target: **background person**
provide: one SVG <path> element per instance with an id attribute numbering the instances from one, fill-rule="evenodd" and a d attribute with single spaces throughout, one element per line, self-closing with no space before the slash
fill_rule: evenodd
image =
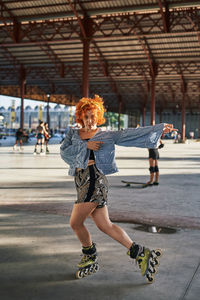
<path id="1" fill-rule="evenodd" d="M 44 122 L 44 136 L 46 148 L 46 153 L 48 154 L 49 153 L 49 149 L 48 146 L 49 140 L 51 136 L 50 134 L 50 130 L 48 126 L 48 125 L 47 121 L 45 124 Z"/>
<path id="2" fill-rule="evenodd" d="M 44 143 L 44 133 L 45 129 L 44 126 L 44 122 L 42 121 L 40 121 L 40 123 L 38 127 L 36 129 L 36 135 L 35 135 L 37 140 L 35 145 L 34 154 L 35 154 L 39 153 L 37 151 L 37 147 L 40 146 L 40 154 L 45 154 L 43 149 Z"/>
<path id="3" fill-rule="evenodd" d="M 158 148 L 154 148 L 148 149 L 149 155 L 149 166 L 150 176 L 150 180 L 145 184 L 146 186 L 159 185 L 159 166 L 158 168 L 159 153 L 158 149 L 160 149 L 164 147 L 164 145 L 162 141 L 160 139 L 160 146 L 159 144 Z"/>
<path id="4" fill-rule="evenodd" d="M 20 150 L 23 150 L 23 146 L 22 148 L 23 144 L 23 139 L 22 141 L 23 137 L 23 132 L 22 128 L 19 128 L 16 132 L 16 141 L 13 147 L 13 150 L 17 150 L 17 146 L 19 142 L 20 148 Z"/>

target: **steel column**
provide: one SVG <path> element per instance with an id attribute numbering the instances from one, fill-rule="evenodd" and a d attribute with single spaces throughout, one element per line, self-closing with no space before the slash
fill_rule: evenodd
<path id="1" fill-rule="evenodd" d="M 20 86 L 21 90 L 21 104 L 20 119 L 20 128 L 23 129 L 24 127 L 24 102 L 25 86 L 25 80 L 24 78 L 21 82 L 21 88 Z"/>
<path id="2" fill-rule="evenodd" d="M 151 125 L 155 125 L 155 76 L 152 76 L 151 85 Z"/>
<path id="3" fill-rule="evenodd" d="M 182 100 L 182 141 L 185 142 L 185 91 L 183 91 Z"/>
<path id="4" fill-rule="evenodd" d="M 162 114 L 163 110 L 161 108 L 160 110 L 160 123 L 162 123 Z"/>
<path id="5" fill-rule="evenodd" d="M 88 97 L 89 91 L 89 51 L 90 43 L 88 39 L 83 39 L 83 64 L 82 81 L 82 93 L 83 97 Z"/>
<path id="6" fill-rule="evenodd" d="M 143 106 L 142 115 L 142 126 L 144 127 L 145 126 L 145 122 L 146 110 L 146 106 Z"/>
<path id="7" fill-rule="evenodd" d="M 183 74 L 180 74 L 181 83 L 182 99 L 182 142 L 185 142 L 185 105 L 186 95 L 187 89 L 187 85 L 184 79 Z"/>
<path id="8" fill-rule="evenodd" d="M 50 122 L 49 109 L 50 96 L 51 95 L 47 94 L 47 105 L 46 118 L 49 128 L 50 128 Z"/>
<path id="9" fill-rule="evenodd" d="M 121 117 L 122 103 L 121 97 L 119 95 L 118 104 L 118 129 L 119 131 L 121 126 L 120 125 Z"/>
<path id="10" fill-rule="evenodd" d="M 25 87 L 26 80 L 25 77 L 25 71 L 22 65 L 21 64 L 20 71 L 20 87 L 21 99 L 21 103 L 20 120 L 20 127 L 23 131 L 24 127 L 24 103 Z"/>

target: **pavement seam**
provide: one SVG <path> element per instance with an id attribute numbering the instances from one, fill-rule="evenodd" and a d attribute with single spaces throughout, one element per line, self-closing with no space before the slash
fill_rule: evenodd
<path id="1" fill-rule="evenodd" d="M 163 215 L 158 216 L 153 214 L 143 214 L 136 211 L 116 211 L 109 208 L 109 213 L 111 221 L 114 222 L 119 223 L 138 224 L 151 226 L 171 228 L 177 228 L 181 229 L 184 228 L 200 230 L 200 219 L 196 218 L 175 216 Z M 24 211 L 28 211 L 66 216 L 70 216 L 71 214 L 73 204 L 69 205 L 55 203 L 57 204 L 31 203 L 27 204 L 22 203 L 18 204 L 10 203 L 0 204 L 0 207 L 8 208 L 13 209 Z"/>
<path id="2" fill-rule="evenodd" d="M 188 283 L 183 295 L 181 297 L 179 300 L 184 300 L 185 298 L 185 296 L 187 296 L 190 289 L 193 281 L 197 273 L 200 266 L 200 260 L 196 268 L 192 277 Z"/>

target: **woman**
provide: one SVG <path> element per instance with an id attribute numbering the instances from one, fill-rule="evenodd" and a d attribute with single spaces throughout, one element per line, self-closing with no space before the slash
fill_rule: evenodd
<path id="1" fill-rule="evenodd" d="M 156 148 L 162 133 L 171 131 L 173 126 L 168 124 L 161 124 L 139 128 L 129 129 L 118 131 L 102 131 L 97 127 L 105 122 L 104 115 L 105 110 L 103 105 L 103 101 L 99 96 L 95 95 L 94 99 L 82 98 L 77 105 L 75 115 L 77 124 L 81 125 L 81 129 L 70 128 L 61 147 L 61 158 L 70 165 L 69 175 L 75 176 L 75 183 L 77 191 L 77 200 L 74 205 L 71 216 L 70 224 L 82 245 L 83 257 L 78 265 L 79 269 L 77 273 L 78 278 L 85 276 L 89 273 L 96 271 L 91 267 L 96 266 L 97 257 L 96 246 L 92 241 L 91 236 L 84 223 L 87 217 L 91 217 L 99 229 L 123 245 L 128 250 L 127 254 L 138 262 L 142 275 L 147 277 L 148 281 L 153 281 L 153 277 L 152 273 L 156 272 L 154 265 L 159 262 L 155 259 L 161 252 L 150 251 L 149 249 L 135 243 L 122 228 L 110 221 L 107 206 L 107 197 L 108 185 L 105 175 L 114 173 L 118 171 L 115 161 L 115 145 L 131 147 Z"/>

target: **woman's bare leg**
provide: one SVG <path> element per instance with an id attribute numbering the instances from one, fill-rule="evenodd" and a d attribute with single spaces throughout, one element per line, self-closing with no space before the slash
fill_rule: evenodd
<path id="1" fill-rule="evenodd" d="M 89 232 L 86 227 L 85 228 L 84 222 L 89 215 L 96 209 L 97 203 L 85 202 L 87 203 L 74 204 L 70 220 L 70 225 L 72 229 L 73 229 L 81 243 L 83 247 L 88 247 L 92 245 L 92 240 Z"/>
<path id="2" fill-rule="evenodd" d="M 99 208 L 93 211 L 91 215 L 92 218 L 97 226 L 100 230 L 108 235 L 120 243 L 128 249 L 130 249 L 130 248 L 133 243 L 133 242 L 128 235 L 122 228 L 117 225 L 112 223 L 110 220 L 108 212 L 107 206 L 102 207 L 104 208 Z"/>

